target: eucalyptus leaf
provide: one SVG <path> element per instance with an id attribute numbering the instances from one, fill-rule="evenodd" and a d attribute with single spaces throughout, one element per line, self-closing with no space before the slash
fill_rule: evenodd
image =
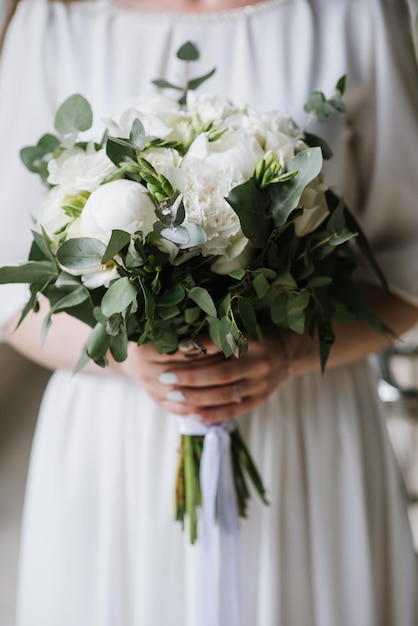
<path id="1" fill-rule="evenodd" d="M 270 288 L 270 284 L 263 273 L 258 273 L 253 280 L 252 284 L 256 292 L 258 298 L 261 299 L 269 292 Z"/>
<path id="2" fill-rule="evenodd" d="M 176 55 L 178 59 L 185 61 L 197 61 L 200 57 L 199 49 L 193 42 L 187 41 L 178 49 Z"/>
<path id="3" fill-rule="evenodd" d="M 98 323 L 94 328 L 90 334 L 87 340 L 86 349 L 87 353 L 91 359 L 97 363 L 100 363 L 105 358 L 110 342 L 110 338 L 106 331 L 106 329 L 103 325 Z"/>
<path id="4" fill-rule="evenodd" d="M 108 137 L 106 143 L 106 153 L 110 160 L 119 168 L 120 164 L 126 161 L 136 162 L 136 153 L 135 146 L 130 142 L 124 139 L 113 137 Z"/>
<path id="5" fill-rule="evenodd" d="M 187 244 L 179 244 L 179 249 L 186 249 L 203 245 L 207 242 L 207 237 L 206 233 L 202 227 L 198 224 L 191 222 L 183 223 L 182 227 L 188 232 L 189 240 Z"/>
<path id="6" fill-rule="evenodd" d="M 50 262 L 45 261 L 30 261 L 19 266 L 5 266 L 0 268 L 0 284 L 16 283 L 27 284 L 38 282 L 46 282 L 55 279 L 58 275 L 58 273 L 55 265 Z"/>
<path id="7" fill-rule="evenodd" d="M 144 150 L 146 143 L 146 136 L 144 127 L 140 119 L 135 118 L 130 133 L 129 139 L 136 149 L 141 151 Z"/>
<path id="8" fill-rule="evenodd" d="M 254 179 L 249 179 L 248 181 L 232 189 L 226 198 L 226 200 L 237 214 L 240 220 L 242 230 L 244 234 L 255 248 L 262 248 L 268 239 L 272 230 L 271 225 L 271 219 L 267 212 L 270 202 L 269 197 L 265 190 L 260 190 L 256 185 Z"/>
<path id="9" fill-rule="evenodd" d="M 197 286 L 189 291 L 187 295 L 192 300 L 208 315 L 213 317 L 217 316 L 216 308 L 212 298 L 207 290 L 201 287 Z"/>
<path id="10" fill-rule="evenodd" d="M 60 134 L 65 135 L 79 131 L 85 131 L 91 128 L 93 120 L 93 115 L 91 107 L 88 101 L 81 94 L 74 94 L 66 99 L 58 109 L 56 113 L 54 127 Z"/>
<path id="11" fill-rule="evenodd" d="M 88 237 L 81 237 L 69 239 L 63 243 L 57 252 L 57 258 L 62 267 L 74 270 L 83 270 L 102 265 L 102 258 L 106 249 L 106 245 L 101 241 L 97 239 Z"/>
<path id="12" fill-rule="evenodd" d="M 117 229 L 112 230 L 111 236 L 108 245 L 102 258 L 100 262 L 104 265 L 110 261 L 124 248 L 130 243 L 131 239 L 131 235 L 125 231 Z"/>
<path id="13" fill-rule="evenodd" d="M 246 271 L 245 270 L 241 268 L 237 268 L 237 269 L 231 271 L 228 275 L 236 280 L 241 280 L 245 277 L 246 273 Z"/>
<path id="14" fill-rule="evenodd" d="M 255 309 L 254 302 L 248 298 L 243 297 L 239 299 L 239 314 L 242 321 L 248 334 L 252 339 L 257 340 L 259 339 L 259 334 L 257 322 L 257 318 L 255 313 Z"/>
<path id="15" fill-rule="evenodd" d="M 167 290 L 159 297 L 158 304 L 159 307 L 170 307 L 179 304 L 183 300 L 185 296 L 185 291 L 181 284 L 177 284 L 171 288 Z"/>
<path id="16" fill-rule="evenodd" d="M 156 79 L 151 81 L 154 85 L 160 88 L 167 88 L 174 89 L 179 91 L 183 91 L 183 88 L 163 79 Z"/>
<path id="17" fill-rule="evenodd" d="M 325 139 L 315 134 L 309 132 L 305 132 L 305 142 L 311 147 L 320 147 L 322 152 L 323 159 L 328 160 L 332 158 L 333 152 L 331 148 Z"/>
<path id="18" fill-rule="evenodd" d="M 117 362 L 121 362 L 125 361 L 128 355 L 128 338 L 126 333 L 122 333 L 117 336 L 111 336 L 109 340 L 109 348 L 113 358 Z"/>
<path id="19" fill-rule="evenodd" d="M 298 170 L 298 175 L 288 182 L 273 184 L 266 188 L 271 200 L 271 209 L 275 226 L 280 227 L 287 221 L 293 210 L 297 208 L 302 194 L 307 185 L 318 176 L 321 171 L 323 162 L 322 153 L 319 147 L 305 149 L 293 158 L 288 165 L 288 170 Z"/>
<path id="20" fill-rule="evenodd" d="M 107 318 L 116 313 L 120 313 L 126 309 L 135 299 L 137 294 L 137 290 L 128 277 L 122 277 L 122 278 L 115 280 L 110 286 L 103 297 L 101 304 L 101 310 Z"/>
<path id="21" fill-rule="evenodd" d="M 190 237 L 188 230 L 184 226 L 180 226 L 176 227 L 165 228 L 161 229 L 160 234 L 162 237 L 175 244 L 184 248 L 189 247 Z"/>
<path id="22" fill-rule="evenodd" d="M 216 71 L 216 68 L 214 68 L 204 75 L 195 78 L 188 81 L 187 85 L 187 89 L 190 90 L 195 90 L 210 78 L 213 76 Z"/>
<path id="23" fill-rule="evenodd" d="M 52 304 L 51 309 L 51 313 L 56 313 L 64 311 L 68 309 L 76 306 L 87 300 L 89 296 L 89 292 L 84 286 L 79 284 L 78 286 L 70 291 L 61 298 Z"/>

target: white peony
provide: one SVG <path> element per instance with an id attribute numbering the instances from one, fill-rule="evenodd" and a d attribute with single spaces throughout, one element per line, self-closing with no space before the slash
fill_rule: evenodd
<path id="1" fill-rule="evenodd" d="M 105 184 L 92 193 L 86 202 L 79 221 L 79 236 L 96 238 L 107 245 L 110 239 L 113 230 L 118 229 L 131 233 L 141 231 L 145 235 L 152 231 L 156 217 L 153 203 L 148 196 L 145 188 L 140 184 L 127 180 L 116 180 Z M 110 281 L 119 276 L 115 264 L 111 262 L 106 265 L 99 264 L 90 268 L 81 270 L 73 270 L 69 273 L 82 276 L 82 282 L 89 288 L 94 288 L 102 285 L 109 286 Z"/>
<path id="2" fill-rule="evenodd" d="M 141 230 L 145 235 L 152 231 L 156 217 L 153 203 L 149 197 L 146 188 L 141 184 L 128 180 L 121 179 L 113 181 L 101 186 L 90 195 L 83 209 L 80 220 L 80 229 L 82 236 L 96 238 L 108 244 L 113 229 L 119 229 L 131 233 Z"/>

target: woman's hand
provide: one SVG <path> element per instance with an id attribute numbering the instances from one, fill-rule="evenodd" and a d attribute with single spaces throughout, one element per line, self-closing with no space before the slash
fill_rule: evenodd
<path id="1" fill-rule="evenodd" d="M 198 415 L 206 422 L 213 423 L 228 419 L 232 419 L 265 402 L 266 398 L 281 384 L 288 378 L 290 371 L 289 355 L 282 339 L 277 332 L 266 337 L 261 341 L 250 341 L 247 352 L 238 359 L 234 357 L 226 359 L 209 340 L 205 342 L 207 354 L 196 354 L 178 351 L 175 355 L 161 355 L 149 344 L 139 347 L 131 345 L 128 360 L 116 366 L 119 371 L 138 381 L 158 404 L 167 410 L 180 415 Z"/>

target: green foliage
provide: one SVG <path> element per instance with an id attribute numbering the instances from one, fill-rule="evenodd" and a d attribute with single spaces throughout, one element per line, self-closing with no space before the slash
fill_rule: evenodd
<path id="1" fill-rule="evenodd" d="M 190 91 L 195 90 L 199 87 L 214 75 L 216 68 L 214 68 L 202 76 L 200 76 L 190 79 L 186 79 L 184 85 L 177 85 L 164 79 L 156 79 L 152 81 L 153 84 L 161 89 L 167 89 L 179 91 L 183 94 L 179 97 L 178 101 L 181 105 L 185 105 L 187 100 L 187 93 Z M 197 61 L 200 57 L 199 51 L 196 45 L 192 42 L 188 41 L 178 49 L 176 55 L 178 59 L 185 62 L 186 66 L 191 62 Z"/>

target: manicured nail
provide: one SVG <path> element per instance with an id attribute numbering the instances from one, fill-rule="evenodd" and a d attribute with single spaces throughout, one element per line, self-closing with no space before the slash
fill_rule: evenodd
<path id="1" fill-rule="evenodd" d="M 178 383 L 178 375 L 172 372 L 163 372 L 159 377 L 158 379 L 160 383 L 168 385 L 172 385 Z"/>
<path id="2" fill-rule="evenodd" d="M 186 398 L 183 392 L 182 392 L 178 390 L 172 390 L 167 393 L 166 398 L 169 400 L 176 402 L 184 402 Z"/>
<path id="3" fill-rule="evenodd" d="M 178 349 L 182 352 L 187 352 L 192 350 L 196 351 L 197 350 L 196 346 L 192 341 L 188 340 L 186 340 L 179 342 L 178 347 Z"/>

